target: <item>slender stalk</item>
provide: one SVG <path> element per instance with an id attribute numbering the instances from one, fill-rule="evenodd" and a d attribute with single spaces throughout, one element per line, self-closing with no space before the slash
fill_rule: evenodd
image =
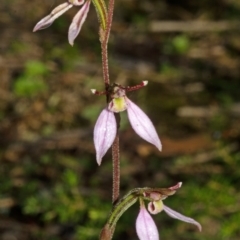
<path id="1" fill-rule="evenodd" d="M 112 151 L 113 169 L 113 183 L 112 196 L 112 200 L 113 204 L 116 203 L 119 198 L 120 186 L 120 161 L 119 144 L 119 135 L 117 131 L 117 134 L 112 146 Z"/>
<path id="2" fill-rule="evenodd" d="M 107 90 L 110 84 L 109 74 L 108 55 L 108 42 L 112 24 L 113 13 L 114 9 L 114 0 L 109 0 L 108 7 L 108 11 L 106 28 L 105 31 L 101 29 L 100 30 L 100 37 L 102 53 L 102 60 L 103 76 L 105 85 L 105 89 Z M 112 200 L 113 204 L 117 201 L 119 197 L 120 181 L 120 163 L 119 142 L 119 137 L 118 132 L 112 146 L 112 150 L 113 172 L 113 179 L 112 196 Z M 119 128 L 120 120 L 119 114 L 115 114 L 116 120 L 118 124 L 118 128 Z M 107 102 L 109 100 L 107 95 Z"/>
<path id="3" fill-rule="evenodd" d="M 102 59 L 103 75 L 105 86 L 106 89 L 110 83 L 109 74 L 108 55 L 108 42 L 112 24 L 113 13 L 114 9 L 114 0 L 109 0 L 108 9 L 107 22 L 106 29 L 105 31 L 101 30 L 100 29 L 100 34 L 102 53 Z"/>
<path id="4" fill-rule="evenodd" d="M 112 147 L 112 155 L 113 173 L 113 178 L 112 195 L 112 203 L 115 204 L 119 198 L 120 192 L 120 159 L 119 140 L 119 131 L 121 118 L 119 113 L 114 113 L 117 124 L 117 133 L 114 141 Z"/>
<path id="5" fill-rule="evenodd" d="M 113 181 L 112 200 L 113 204 L 117 201 L 119 197 L 120 187 L 120 161 L 119 142 L 119 135 L 117 130 L 117 134 L 116 137 L 112 146 L 112 150 L 113 170 Z M 113 16 L 114 8 L 114 0 L 109 0 L 108 7 L 108 13 L 107 26 L 104 42 L 106 42 L 106 54 L 107 52 L 107 47 L 110 33 L 111 29 Z M 115 114 L 116 119 L 118 127 L 119 130 L 120 120 L 120 116 L 119 114 Z M 109 72 L 108 75 L 109 77 Z"/>
<path id="6" fill-rule="evenodd" d="M 101 42 L 102 56 L 102 63 L 103 73 L 103 77 L 105 85 L 105 89 L 106 91 L 110 83 L 109 74 L 108 57 L 108 42 L 104 39 L 106 39 L 106 32 L 102 32 L 102 30 L 100 30 L 100 36 L 103 33 L 104 34 L 102 38 L 103 38 Z M 101 39 L 101 36 L 100 37 Z"/>

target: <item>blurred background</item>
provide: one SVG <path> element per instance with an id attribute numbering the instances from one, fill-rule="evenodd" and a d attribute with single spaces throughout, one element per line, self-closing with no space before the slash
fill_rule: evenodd
<path id="1" fill-rule="evenodd" d="M 125 112 L 121 114 L 122 122 L 120 136 L 121 160 L 121 196 L 136 187 L 169 187 L 182 180 L 183 186 L 175 195 L 165 200 L 166 205 L 200 222 L 204 228 L 200 234 L 194 226 L 169 218 L 164 212 L 153 217 L 164 240 L 240 240 L 239 222 L 240 217 L 240 80 L 240 0 L 232 0 L 193 1 L 187 0 L 150 0 L 122 0 L 116 2 L 114 20 L 109 49 L 109 56 L 111 81 L 126 85 L 135 85 L 144 80 L 149 80 L 149 85 L 141 90 L 127 95 L 149 115 L 157 129 L 163 144 L 163 152 L 159 152 L 152 146 L 138 137 L 131 128 Z M 111 209 L 111 156 L 109 152 L 104 158 L 101 167 L 97 167 L 93 142 L 93 129 L 97 116 L 105 106 L 105 97 L 93 96 L 90 91 L 91 87 L 103 91 L 100 48 L 98 37 L 98 24 L 95 11 L 92 5 L 86 21 L 73 47 L 68 44 L 67 37 L 68 27 L 78 8 L 71 9 L 46 30 L 32 33 L 32 29 L 37 22 L 63 1 L 57 0 L 29 1 L 25 0 L 1 0 L 0 9 L 0 200 L 0 240 L 62 240 L 97 239 Z M 135 222 L 139 207 L 137 203 L 123 215 L 118 223 L 114 239 L 136 239 Z"/>

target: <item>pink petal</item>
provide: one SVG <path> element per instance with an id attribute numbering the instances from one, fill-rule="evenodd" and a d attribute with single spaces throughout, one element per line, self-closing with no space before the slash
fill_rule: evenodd
<path id="1" fill-rule="evenodd" d="M 75 39 L 79 33 L 83 24 L 84 23 L 88 13 L 91 1 L 89 0 L 88 1 L 87 0 L 81 9 L 80 9 L 73 19 L 73 20 L 69 28 L 68 37 L 68 38 L 70 45 L 73 45 Z"/>
<path id="2" fill-rule="evenodd" d="M 145 207 L 144 206 L 140 208 L 140 211 L 136 220 L 136 228 L 137 234 L 140 240 L 160 240 L 158 230 L 155 223 L 150 215 L 147 211 Z"/>
<path id="3" fill-rule="evenodd" d="M 165 205 L 164 204 L 163 209 L 170 217 L 171 217 L 185 222 L 193 224 L 197 226 L 200 232 L 202 229 L 201 224 L 196 221 L 193 219 L 185 216 L 173 210 Z"/>
<path id="4" fill-rule="evenodd" d="M 41 20 L 36 24 L 33 30 L 33 32 L 35 32 L 39 30 L 44 29 L 50 26 L 54 21 L 54 20 L 60 16 L 72 7 L 73 5 L 69 3 L 65 3 L 61 4 L 52 10 L 52 12 Z"/>
<path id="5" fill-rule="evenodd" d="M 117 130 L 117 126 L 115 117 L 113 112 L 109 111 L 106 107 L 100 114 L 95 125 L 94 130 L 94 143 L 96 151 L 96 156 L 97 162 L 100 166 L 103 157 L 107 151 L 111 146 L 116 136 Z"/>
<path id="6" fill-rule="evenodd" d="M 162 147 L 161 143 L 155 128 L 152 123 L 151 121 L 145 113 L 135 104 L 127 98 L 126 99 L 128 106 L 127 108 L 128 116 L 130 122 L 132 127 L 135 131 L 140 137 L 156 146 L 161 152 Z"/>

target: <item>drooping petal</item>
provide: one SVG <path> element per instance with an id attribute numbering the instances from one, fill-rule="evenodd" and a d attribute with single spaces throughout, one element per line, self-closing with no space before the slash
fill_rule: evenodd
<path id="1" fill-rule="evenodd" d="M 132 127 L 135 131 L 140 137 L 156 146 L 161 152 L 162 147 L 161 143 L 155 128 L 153 125 L 153 124 L 146 114 L 135 104 L 126 97 L 126 99 L 128 106 L 127 108 L 128 116 L 130 122 Z"/>
<path id="2" fill-rule="evenodd" d="M 91 1 L 89 0 L 87 0 L 83 6 L 78 12 L 73 19 L 73 20 L 69 28 L 68 37 L 68 38 L 70 45 L 73 45 L 75 39 L 79 33 L 83 24 L 84 23 L 88 13 Z"/>
<path id="3" fill-rule="evenodd" d="M 96 151 L 96 159 L 98 164 L 100 165 L 102 160 L 102 158 L 113 143 L 114 139 L 115 139 L 117 130 L 117 126 L 115 118 L 114 113 L 105 108 L 100 114 L 95 125 L 94 130 L 94 143 Z"/>
<path id="4" fill-rule="evenodd" d="M 163 209 L 163 203 L 160 199 L 160 201 L 153 201 L 148 203 L 148 211 L 152 214 L 156 214 L 160 213 Z"/>
<path id="5" fill-rule="evenodd" d="M 160 240 L 158 230 L 155 223 L 152 218 L 150 214 L 149 214 L 144 206 L 141 206 L 140 211 L 136 220 L 136 228 L 137 234 L 140 240 Z"/>
<path id="6" fill-rule="evenodd" d="M 201 224 L 196 221 L 193 219 L 185 216 L 173 210 L 165 205 L 164 204 L 163 209 L 170 217 L 171 217 L 185 222 L 193 224 L 197 226 L 200 232 L 202 229 Z"/>
<path id="7" fill-rule="evenodd" d="M 52 12 L 41 20 L 36 24 L 33 30 L 33 32 L 44 29 L 50 26 L 54 21 L 56 19 L 72 7 L 73 5 L 69 3 L 64 3 L 62 4 L 61 4 L 52 10 Z"/>

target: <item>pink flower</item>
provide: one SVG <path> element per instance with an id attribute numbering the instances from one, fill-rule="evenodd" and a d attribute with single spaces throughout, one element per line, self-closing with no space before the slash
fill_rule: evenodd
<path id="1" fill-rule="evenodd" d="M 178 184 L 172 187 L 168 188 L 168 189 L 173 191 L 174 192 L 170 192 L 166 195 L 162 195 L 161 193 L 166 193 L 166 189 L 160 189 L 161 191 L 158 189 L 153 190 L 153 192 L 148 192 L 144 194 L 145 200 L 149 200 L 149 199 L 153 200 L 148 204 L 148 211 L 152 214 L 156 214 L 161 212 L 164 211 L 171 217 L 188 223 L 193 224 L 198 227 L 199 231 L 203 230 L 202 229 L 201 224 L 196 221 L 193 219 L 183 215 L 164 205 L 162 200 L 166 198 L 169 194 L 170 195 L 174 194 L 176 190 L 180 188 L 182 184 L 180 181 Z M 143 199 L 140 199 L 140 211 L 136 221 L 136 228 L 137 234 L 140 240 L 158 240 L 159 238 L 158 231 L 156 226 L 152 218 L 148 212 L 147 211 L 144 205 Z"/>
<path id="2" fill-rule="evenodd" d="M 155 193 L 153 194 L 150 193 L 148 196 L 154 201 L 149 202 L 148 206 L 148 210 L 151 214 L 155 214 L 159 213 L 163 210 L 164 211 L 171 217 L 186 222 L 196 225 L 201 232 L 202 227 L 201 226 L 198 222 L 191 218 L 185 216 L 175 211 L 163 204 L 162 199 L 154 197 L 157 195 Z M 182 182 L 180 182 L 173 186 L 168 189 L 174 191 L 179 189 L 182 185 Z"/>
<path id="3" fill-rule="evenodd" d="M 154 145 L 161 151 L 162 147 L 161 143 L 155 128 L 153 124 L 146 114 L 135 104 L 125 96 L 125 88 L 115 84 L 111 97 L 112 99 L 109 104 L 107 108 L 102 111 L 97 120 L 96 124 L 94 128 L 94 146 L 95 144 L 97 163 L 100 165 L 103 157 L 107 151 L 111 146 L 116 136 L 117 128 L 114 112 L 120 112 L 126 110 L 128 115 L 129 120 L 131 125 L 134 130 L 140 137 Z M 144 80 L 143 84 L 144 86 L 148 83 Z M 91 91 L 96 94 L 96 89 Z"/>
<path id="4" fill-rule="evenodd" d="M 48 15 L 39 21 L 35 26 L 33 30 L 33 32 L 49 27 L 54 21 L 56 19 L 72 7 L 75 6 L 79 6 L 83 5 L 82 7 L 75 16 L 69 28 L 68 37 L 69 42 L 72 46 L 75 39 L 79 33 L 83 24 L 84 23 L 88 13 L 91 1 L 92 0 L 67 0 L 69 1 L 62 4 L 61 4 L 52 10 L 52 12 Z"/>

